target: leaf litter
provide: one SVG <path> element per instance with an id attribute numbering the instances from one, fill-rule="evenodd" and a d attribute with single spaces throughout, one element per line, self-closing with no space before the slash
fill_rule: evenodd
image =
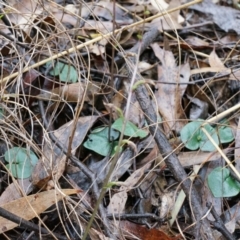
<path id="1" fill-rule="evenodd" d="M 85 239 L 88 234 L 93 239 L 200 239 L 206 234 L 209 239 L 238 238 L 239 216 L 233 212 L 240 203 L 235 196 L 240 193 L 239 178 L 232 173 L 232 167 L 239 170 L 239 59 L 239 26 L 238 22 L 239 8 L 236 2 L 215 1 L 207 0 L 194 2 L 153 0 L 149 1 L 71 1 L 54 1 L 12 0 L 1 2 L 0 34 L 1 70 L 1 97 L 0 108 L 1 140 L 0 149 L 1 173 L 0 204 L 2 208 L 25 220 L 20 227 L 0 210 L 1 232 L 10 239 L 26 236 L 44 239 L 59 233 L 61 239 Z M 176 158 L 180 165 L 178 171 L 168 162 L 171 157 Z M 162 135 L 162 144 L 168 143 L 171 148 L 158 145 L 159 129 Z M 202 214 L 208 212 L 207 217 L 201 221 L 196 215 L 196 211 Z M 223 159 L 227 157 L 234 164 L 230 169 Z M 40 229 L 31 233 L 28 222 Z M 192 180 L 188 188 L 183 187 L 187 177 Z M 12 149 L 22 150 L 22 154 L 10 154 Z M 205 128 L 211 136 L 211 140 L 203 133 Z M 139 89 L 146 89 L 145 93 L 139 97 Z M 146 109 L 155 109 L 151 114 L 146 114 Z M 214 142 L 218 144 L 222 151 L 216 150 Z M 198 235 L 194 225 L 202 229 Z M 51 235 L 42 235 L 45 230 Z M 92 216 L 94 223 L 90 225 Z M 214 221 L 219 223 L 218 228 Z"/>

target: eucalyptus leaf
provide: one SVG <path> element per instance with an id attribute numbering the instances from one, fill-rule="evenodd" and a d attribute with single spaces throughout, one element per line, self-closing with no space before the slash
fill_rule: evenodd
<path id="1" fill-rule="evenodd" d="M 141 129 L 140 129 L 135 125 L 132 122 L 128 121 L 127 121 L 125 129 L 123 134 L 126 136 L 133 137 L 145 138 L 148 134 L 147 132 Z M 124 118 L 119 118 L 112 124 L 112 128 L 119 131 L 120 133 L 122 130 L 122 129 L 124 122 Z"/>
<path id="2" fill-rule="evenodd" d="M 232 197 L 237 195 L 240 191 L 240 183 L 231 177 L 230 172 L 227 168 L 217 167 L 219 168 L 215 168 L 208 176 L 208 180 L 207 178 L 208 184 L 208 185 L 214 197 Z"/>
<path id="3" fill-rule="evenodd" d="M 6 166 L 15 178 L 27 178 L 31 176 L 34 166 L 38 163 L 38 159 L 34 152 L 31 151 L 21 147 L 14 147 L 6 151 L 4 155 L 5 159 L 8 163 Z"/>

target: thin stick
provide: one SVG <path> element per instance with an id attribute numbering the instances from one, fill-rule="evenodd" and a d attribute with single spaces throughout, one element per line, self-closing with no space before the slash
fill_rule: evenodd
<path id="1" fill-rule="evenodd" d="M 221 113 L 216 116 L 204 121 L 205 122 L 201 125 L 203 126 L 207 124 L 207 123 L 211 124 L 212 123 L 216 123 L 225 117 L 229 114 L 239 109 L 240 107 L 240 103 L 239 103 L 234 106 L 228 109 Z"/>
<path id="2" fill-rule="evenodd" d="M 1 216 L 11 221 L 16 223 L 20 226 L 24 227 L 30 230 L 32 230 L 36 232 L 40 232 L 39 231 L 44 234 L 49 234 L 49 231 L 46 229 L 42 227 L 37 226 L 37 225 L 26 220 L 8 211 L 2 207 L 0 207 L 0 216 Z M 56 233 L 52 233 L 56 238 L 62 240 L 66 240 L 66 238 L 62 236 L 61 235 Z"/>

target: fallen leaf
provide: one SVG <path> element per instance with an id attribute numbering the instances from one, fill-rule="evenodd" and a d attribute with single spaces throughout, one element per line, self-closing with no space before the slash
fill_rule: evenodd
<path id="1" fill-rule="evenodd" d="M 79 190 L 71 189 L 61 189 L 61 191 L 54 190 L 46 191 L 27 196 L 10 202 L 3 205 L 1 205 L 1 207 L 10 212 L 26 220 L 29 220 L 35 217 L 39 214 L 43 212 L 48 208 L 59 201 L 63 199 L 65 195 L 70 195 L 78 193 Z M 0 233 L 2 233 L 14 228 L 18 226 L 19 225 L 15 223 L 2 217 L 0 217 Z"/>
<path id="2" fill-rule="evenodd" d="M 196 4 L 189 7 L 191 9 L 199 11 L 209 15 L 211 15 L 212 20 L 218 25 L 218 27 L 222 29 L 227 32 L 233 29 L 236 33 L 240 34 L 240 30 L 239 26 L 240 24 L 240 20 L 239 18 L 240 14 L 239 10 L 237 10 L 231 7 L 222 6 L 215 4 L 210 0 L 205 0 L 200 3 L 201 4 Z"/>
<path id="3" fill-rule="evenodd" d="M 211 67 L 211 68 L 215 69 L 216 72 L 220 74 L 229 74 L 231 70 L 231 69 L 226 68 L 221 60 L 216 53 L 214 49 L 210 54 L 209 57 L 209 63 Z"/>
<path id="4" fill-rule="evenodd" d="M 174 238 L 171 238 L 166 234 L 162 231 L 154 228 L 150 229 L 149 229 L 138 224 L 133 223 L 128 221 L 121 221 L 120 225 L 122 229 L 123 229 L 128 232 L 135 235 L 137 237 L 142 240 L 170 240 Z M 175 237 L 174 239 L 176 239 Z"/>
<path id="5" fill-rule="evenodd" d="M 48 92 L 43 92 L 37 96 L 40 98 L 46 100 L 62 100 L 62 99 L 69 102 L 81 102 L 84 92 L 84 86 L 82 83 L 78 82 L 79 83 L 65 84 L 64 86 L 53 89 L 51 92 L 47 91 Z"/>
<path id="6" fill-rule="evenodd" d="M 27 179 L 18 179 L 9 185 L 7 187 L 1 195 L 0 198 L 0 205 L 2 205 L 6 203 L 20 198 L 23 197 L 23 194 L 28 195 L 33 189 L 33 185 L 30 180 L 30 178 L 25 178 Z"/>
<path id="7" fill-rule="evenodd" d="M 191 120 L 202 119 L 206 119 L 208 116 L 208 106 L 207 102 L 203 101 L 200 100 L 200 99 L 193 97 L 191 97 L 187 95 L 188 98 L 191 102 L 191 106 L 190 110 L 189 117 Z"/>
<path id="8" fill-rule="evenodd" d="M 163 66 L 159 66 L 159 71 L 158 80 L 166 83 L 169 82 L 174 82 L 177 84 L 167 84 L 157 83 L 156 86 L 157 91 L 155 95 L 156 95 L 157 102 L 160 113 L 164 120 L 163 122 L 164 130 L 169 133 L 170 131 L 174 130 L 178 133 L 187 122 L 186 117 L 181 104 L 183 94 L 184 94 L 187 85 L 180 85 L 177 83 L 185 82 L 189 82 L 190 72 L 190 68 L 188 64 L 182 65 L 180 68 L 176 66 L 174 57 L 172 52 L 165 51 L 159 47 L 157 43 L 151 45 L 154 52 L 156 56 L 161 62 Z"/>
<path id="9" fill-rule="evenodd" d="M 46 187 L 47 182 L 53 178 L 55 182 L 61 177 L 65 169 L 66 161 L 66 157 L 62 150 L 55 145 L 50 144 L 48 140 L 44 143 L 43 151 L 44 155 L 39 160 L 33 171 L 32 176 L 32 180 L 33 184 L 39 187 Z M 89 116 L 85 117 L 81 117 L 78 119 L 76 129 L 74 133 L 72 133 L 73 126 L 74 122 L 73 120 L 67 123 L 60 128 L 54 131 L 53 133 L 56 137 L 67 150 L 68 148 L 69 140 L 70 136 L 74 135 L 73 136 L 71 149 L 71 153 L 74 154 L 76 150 L 82 143 L 87 133 L 94 123 L 99 116 Z"/>
<path id="10" fill-rule="evenodd" d="M 210 54 L 209 57 L 209 63 L 211 67 L 218 67 L 220 69 L 225 70 L 226 68 L 219 57 L 218 56 L 215 51 L 214 49 Z"/>
<path id="11" fill-rule="evenodd" d="M 205 152 L 195 151 L 191 151 L 189 152 L 180 152 L 178 155 L 178 157 L 180 162 L 183 167 L 187 167 L 199 164 L 203 164 L 207 162 L 212 161 L 218 160 L 221 156 L 220 153 L 216 152 Z M 227 148 L 222 151 L 226 154 L 230 152 L 230 150 L 231 149 Z"/>
<path id="12" fill-rule="evenodd" d="M 123 182 L 121 187 L 120 188 L 118 193 L 114 194 L 110 201 L 109 206 L 108 204 L 107 210 L 108 214 L 112 213 L 117 214 L 123 213 L 127 199 L 127 192 L 131 190 L 137 183 L 139 183 L 143 176 L 146 169 L 149 168 L 149 164 L 145 164 L 144 166 L 139 169 L 135 171 L 129 176 L 125 182 Z"/>
<path id="13" fill-rule="evenodd" d="M 182 28 L 181 23 L 184 22 L 184 18 L 180 15 L 180 11 L 178 10 L 161 17 L 155 18 L 151 23 L 151 27 L 154 25 L 158 27 L 159 31 L 163 32 L 161 31 L 172 29 L 180 29 Z M 161 0 L 157 0 L 158 2 L 159 3 L 155 2 L 155 6 L 158 11 L 161 12 L 167 5 L 164 6 L 163 1 Z M 180 6 L 181 4 L 179 0 L 173 0 L 175 1 L 171 1 L 168 7 L 168 9 L 171 9 Z M 151 3 L 154 4 L 152 3 L 156 0 L 152 0 Z"/>
<path id="14" fill-rule="evenodd" d="M 22 29 L 28 34 L 29 34 L 32 27 L 32 23 L 33 23 L 35 18 L 42 13 L 43 9 L 44 8 L 41 8 L 37 1 L 33 0 L 25 0 L 23 1 L 18 1 L 10 7 L 4 8 L 2 9 L 4 13 L 12 23 L 16 25 Z"/>

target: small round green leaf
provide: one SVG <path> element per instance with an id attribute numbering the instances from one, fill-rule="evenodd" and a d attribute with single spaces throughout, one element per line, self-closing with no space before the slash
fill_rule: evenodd
<path id="1" fill-rule="evenodd" d="M 230 172 L 228 169 L 220 167 L 216 168 L 208 175 L 208 185 L 214 197 L 232 197 L 237 195 L 240 191 L 240 184 L 234 179 L 230 176 Z"/>
<path id="2" fill-rule="evenodd" d="M 4 154 L 5 159 L 8 163 L 6 166 L 15 178 L 27 178 L 31 176 L 33 168 L 37 163 L 38 159 L 34 152 L 30 151 L 25 148 L 18 147 L 14 147 L 5 152 L 5 156 Z"/>
<path id="3" fill-rule="evenodd" d="M 76 83 L 78 80 L 78 74 L 76 70 L 73 66 L 65 64 L 62 70 L 59 75 L 60 80 L 63 82 L 67 82 Z"/>
<path id="4" fill-rule="evenodd" d="M 226 143 L 231 142 L 235 139 L 234 138 L 233 132 L 231 128 L 226 126 L 222 126 L 219 128 L 218 129 L 219 136 L 221 143 Z"/>
<path id="5" fill-rule="evenodd" d="M 63 82 L 68 82 L 74 83 L 78 81 L 78 74 L 75 68 L 76 67 L 71 66 L 71 65 L 60 62 L 55 62 L 53 68 L 49 73 L 50 75 L 55 76 L 59 76 L 60 80 Z M 48 67 L 53 63 L 49 62 L 45 65 Z"/>
<path id="6" fill-rule="evenodd" d="M 64 63 L 60 62 L 56 62 L 56 64 L 55 62 L 51 71 L 49 71 L 49 74 L 53 76 L 58 76 L 62 70 L 64 66 Z M 52 63 L 53 62 L 47 62 L 46 65 L 48 67 L 50 67 Z"/>
<path id="7" fill-rule="evenodd" d="M 202 123 L 201 121 L 194 121 L 187 124 L 181 129 L 180 134 L 181 141 L 184 143 L 185 147 L 186 147 L 191 150 L 196 150 L 199 148 L 201 140 L 200 127 Z"/>
<path id="8" fill-rule="evenodd" d="M 208 152 L 215 151 L 216 149 L 216 148 L 213 144 L 208 138 L 202 130 L 200 130 L 201 137 L 200 148 L 203 151 L 210 151 Z M 208 124 L 207 123 L 204 127 L 210 135 L 216 144 L 219 145 L 219 140 L 216 130 Z"/>
<path id="9" fill-rule="evenodd" d="M 132 122 L 128 121 L 127 120 L 126 126 L 124 131 L 124 135 L 126 136 L 133 137 L 145 138 L 148 134 L 147 132 L 141 129 L 140 129 L 135 125 Z M 112 125 L 111 127 L 116 130 L 120 132 L 122 131 L 122 128 L 124 123 L 124 119 L 122 118 L 118 118 Z"/>
<path id="10" fill-rule="evenodd" d="M 109 142 L 107 138 L 97 134 L 90 134 L 88 137 L 87 141 L 84 142 L 83 146 L 88 149 L 93 151 L 103 156 L 113 155 L 114 153 L 114 149 L 116 145 L 117 147 L 118 141 Z"/>
<path id="11" fill-rule="evenodd" d="M 108 139 L 109 137 L 109 127 L 98 127 L 100 128 L 96 128 L 91 132 L 90 137 L 91 135 L 92 134 L 96 134 L 100 136 L 104 137 Z M 111 142 L 112 140 L 116 140 L 118 139 L 120 134 L 119 133 L 119 132 L 115 130 L 112 127 L 111 129 L 110 138 Z"/>
<path id="12" fill-rule="evenodd" d="M 203 151 L 215 151 L 216 149 L 215 147 L 205 134 L 201 128 L 201 126 L 203 122 L 202 120 L 197 120 L 189 123 L 184 126 L 180 132 L 180 137 L 182 141 L 187 148 L 191 150 L 196 150 L 199 148 Z M 213 128 L 208 124 L 207 124 L 203 126 L 211 136 L 217 145 L 219 144 L 218 136 L 215 129 Z"/>
<path id="13" fill-rule="evenodd" d="M 4 119 L 4 112 L 2 108 L 0 108 L 0 119 Z"/>

